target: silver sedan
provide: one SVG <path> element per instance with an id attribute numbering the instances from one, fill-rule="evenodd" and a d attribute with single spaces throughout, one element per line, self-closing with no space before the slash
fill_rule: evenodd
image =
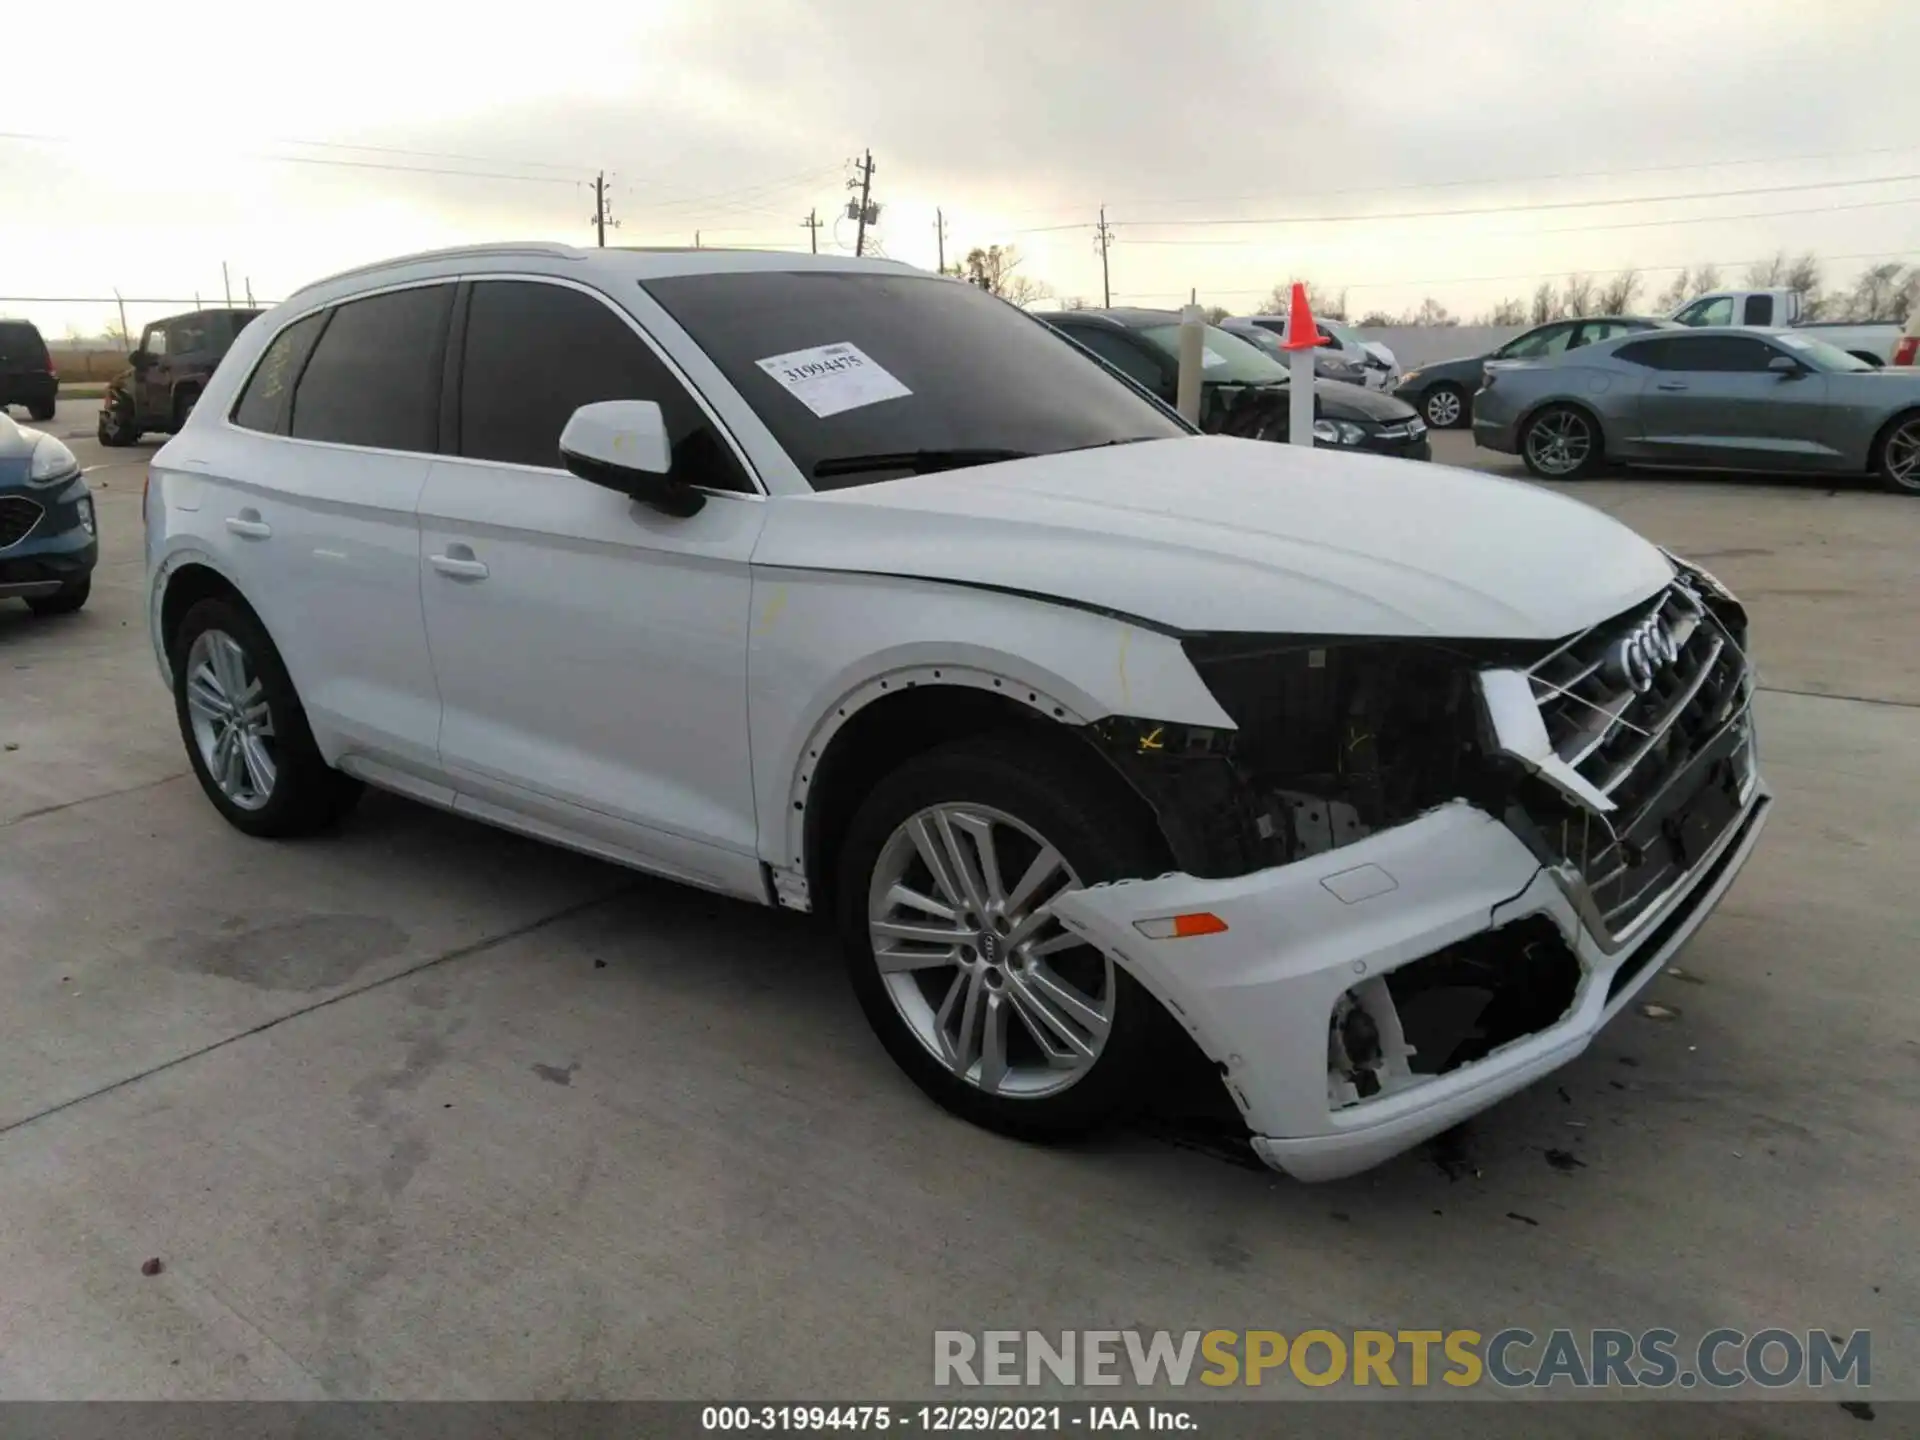
<path id="1" fill-rule="evenodd" d="M 1791 330 L 1704 328 L 1624 335 L 1546 358 L 1488 367 L 1473 406 L 1474 441 L 1482 447 L 1519 455 L 1536 477 L 1560 480 L 1587 476 L 1608 462 L 1749 470 L 1873 474 L 1895 492 L 1920 496 L 1920 373 L 1877 369 L 1821 341 Z"/>

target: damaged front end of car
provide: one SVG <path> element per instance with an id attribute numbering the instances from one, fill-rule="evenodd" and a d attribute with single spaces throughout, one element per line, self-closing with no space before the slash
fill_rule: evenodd
<path id="1" fill-rule="evenodd" d="M 1467 1114 L 1568 1058 L 1705 916 L 1749 850 L 1766 808 L 1754 763 L 1744 612 L 1711 577 L 1677 564 L 1673 583 L 1636 607 L 1556 644 L 1206 634 L 1182 640 L 1191 661 L 1236 728 L 1216 731 L 1113 716 L 1090 727 L 1095 741 L 1157 814 L 1180 874 L 1101 887 L 1064 903 L 1063 921 L 1130 960 L 1218 1064 L 1253 1131 L 1279 1147 L 1383 1122 L 1409 1145 L 1472 1097 Z M 1365 1145 L 1284 1165 L 1298 1173 L 1343 1173 Z M 1166 926 L 1163 919 L 1199 911 L 1222 928 Z"/>

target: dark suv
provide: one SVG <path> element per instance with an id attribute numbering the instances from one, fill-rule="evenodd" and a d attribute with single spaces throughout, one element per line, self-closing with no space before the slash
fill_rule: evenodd
<path id="1" fill-rule="evenodd" d="M 58 378 L 45 342 L 36 327 L 28 321 L 0 319 L 0 411 L 13 404 L 25 405 L 34 420 L 51 420 L 55 413 Z"/>
<path id="2" fill-rule="evenodd" d="M 98 438 L 104 446 L 133 444 L 145 431 L 177 432 L 234 339 L 261 312 L 247 309 L 209 309 L 172 317 L 147 325 L 138 348 L 129 357 L 129 368 L 109 384 L 98 420 Z"/>

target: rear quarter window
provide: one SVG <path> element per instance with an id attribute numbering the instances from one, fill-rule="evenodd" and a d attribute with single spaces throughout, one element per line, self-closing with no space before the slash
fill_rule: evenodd
<path id="1" fill-rule="evenodd" d="M 321 311 L 290 324 L 272 341 L 255 368 L 231 417 L 235 426 L 271 434 L 286 435 L 291 394 L 328 316 Z"/>

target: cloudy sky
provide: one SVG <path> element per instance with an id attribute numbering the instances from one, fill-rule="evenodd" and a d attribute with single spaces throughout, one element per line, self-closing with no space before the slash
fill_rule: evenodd
<path id="1" fill-rule="evenodd" d="M 809 208 L 828 218 L 821 247 L 852 247 L 847 158 L 872 147 L 884 254 L 931 267 L 937 206 L 948 216 L 947 255 L 987 242 L 1018 244 L 1028 272 L 1063 296 L 1101 297 L 1092 223 L 1108 207 L 1114 300 L 1171 304 L 1196 287 L 1201 299 L 1244 310 L 1289 275 L 1348 290 L 1349 313 L 1403 310 L 1429 295 L 1468 316 L 1551 275 L 1640 265 L 1657 292 L 1680 264 L 1817 250 L 1835 281 L 1880 258 L 1920 261 L 1920 95 L 1908 72 L 1920 46 L 1920 5 L 1911 0 L 1335 0 L 653 0 L 504 7 L 340 0 L 282 21 L 260 4 L 196 3 L 168 22 L 151 4 L 96 0 L 35 35 L 14 31 L 0 102 L 0 288 L 7 296 L 219 298 L 225 261 L 235 290 L 275 299 L 307 280 L 363 261 L 436 245 L 533 236 L 591 243 L 592 174 L 607 171 L 621 242 L 806 245 Z M 52 332 L 99 327 L 102 306 L 6 299 L 0 312 L 28 314 Z M 134 326 L 179 304 L 132 307 Z"/>

